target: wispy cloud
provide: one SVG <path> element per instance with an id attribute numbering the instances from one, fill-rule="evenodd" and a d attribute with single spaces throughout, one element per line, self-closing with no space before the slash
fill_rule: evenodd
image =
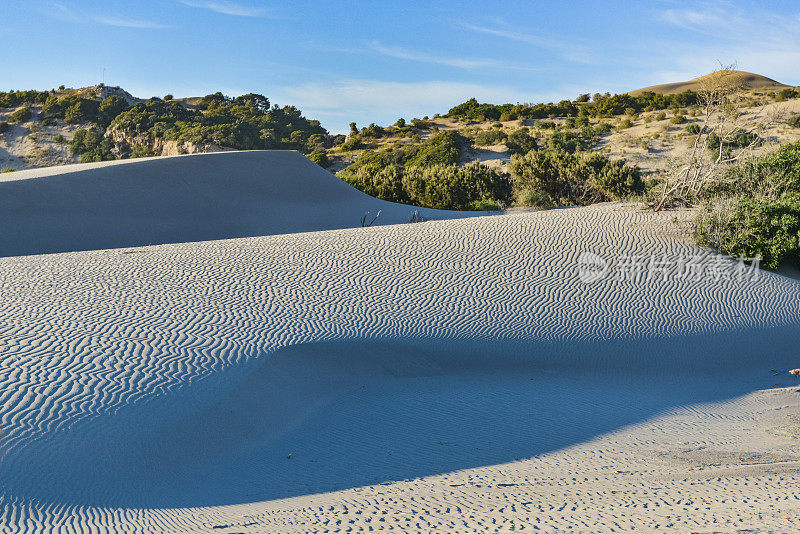
<path id="1" fill-rule="evenodd" d="M 79 24 L 90 24 L 141 29 L 165 29 L 169 26 L 156 22 L 147 20 L 130 18 L 118 16 L 90 15 L 73 10 L 58 2 L 50 2 L 48 10 L 40 10 L 47 16 L 68 22 Z"/>
<path id="2" fill-rule="evenodd" d="M 164 29 L 168 27 L 166 25 L 150 21 L 120 17 L 112 17 L 98 16 L 93 19 L 98 23 L 104 25 L 111 26 L 146 29 Z"/>
<path id="3" fill-rule="evenodd" d="M 226 15 L 246 17 L 261 17 L 267 15 L 267 11 L 262 8 L 248 6 L 234 2 L 225 0 L 180 0 L 181 3 L 187 6 L 209 10 Z"/>
<path id="4" fill-rule="evenodd" d="M 511 62 L 499 61 L 491 59 L 456 57 L 449 57 L 401 47 L 389 46 L 383 45 L 378 42 L 373 42 L 370 47 L 372 51 L 388 57 L 412 61 L 445 66 L 469 70 L 485 69 L 506 70 L 539 70 L 532 67 Z"/>
<path id="5" fill-rule="evenodd" d="M 540 48 L 557 51 L 562 58 L 577 63 L 590 63 L 594 62 L 590 48 L 577 43 L 573 37 L 568 41 L 562 41 L 554 37 L 534 34 L 511 29 L 501 23 L 498 27 L 485 26 L 464 22 L 459 25 L 466 30 L 531 45 Z"/>
<path id="6" fill-rule="evenodd" d="M 759 7 L 746 10 L 735 6 L 725 1 L 713 1 L 691 9 L 667 9 L 660 14 L 661 21 L 678 28 L 694 33 L 697 37 L 654 47 L 669 50 L 673 70 L 685 69 L 686 73 L 704 74 L 716 65 L 736 62 L 739 68 L 767 75 L 785 83 L 796 83 L 800 80 L 797 67 L 800 62 L 800 9 L 794 15 L 778 14 Z"/>

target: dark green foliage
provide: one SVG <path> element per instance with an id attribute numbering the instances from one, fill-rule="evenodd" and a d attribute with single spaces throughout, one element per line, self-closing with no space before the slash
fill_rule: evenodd
<path id="1" fill-rule="evenodd" d="M 536 150 L 538 148 L 537 143 L 535 138 L 529 134 L 528 130 L 524 129 L 518 129 L 508 135 L 508 139 L 506 141 L 506 145 L 512 155 L 517 154 L 524 154 L 532 150 Z"/>
<path id="2" fill-rule="evenodd" d="M 322 167 L 325 168 L 329 167 L 332 164 L 326 152 L 322 151 L 312 153 L 308 156 L 310 160 Z"/>
<path id="3" fill-rule="evenodd" d="M 42 91 L 28 90 L 26 91 L 20 91 L 0 92 L 0 108 L 15 108 L 24 105 L 39 105 L 44 103 L 51 93 L 47 91 Z"/>
<path id="4" fill-rule="evenodd" d="M 789 196 L 778 200 L 762 200 L 740 197 L 707 205 L 697 220 L 697 239 L 700 244 L 711 246 L 722 252 L 735 257 L 742 256 L 746 258 L 762 257 L 763 264 L 770 268 L 778 268 L 781 264 L 789 262 L 797 264 L 800 259 L 800 196 Z"/>
<path id="5" fill-rule="evenodd" d="M 130 158 L 137 158 L 150 157 L 155 155 L 151 148 L 149 146 L 140 144 L 136 144 L 131 148 Z"/>
<path id="6" fill-rule="evenodd" d="M 536 124 L 539 128 L 544 129 L 556 129 L 557 124 L 553 121 L 545 120 L 541 120 L 543 121 L 540 121 Z"/>
<path id="7" fill-rule="evenodd" d="M 475 208 L 484 210 L 487 203 L 506 199 L 510 193 L 510 184 L 508 176 L 476 163 L 460 168 L 454 165 L 411 166 L 407 167 L 397 164 L 391 164 L 371 173 L 369 167 L 363 167 L 355 172 L 340 174 L 348 183 L 370 195 L 387 200 L 432 208 L 466 210 Z"/>
<path id="8" fill-rule="evenodd" d="M 421 145 L 408 150 L 406 153 L 410 156 L 406 162 L 407 166 L 451 165 L 457 163 L 460 158 L 462 148 L 465 142 L 462 136 L 454 131 L 447 131 L 435 135 Z"/>
<path id="9" fill-rule="evenodd" d="M 800 128 L 800 115 L 796 115 L 792 117 L 787 121 L 789 126 L 796 128 Z"/>
<path id="10" fill-rule="evenodd" d="M 65 137 L 61 134 L 55 134 L 57 135 L 53 136 L 53 141 L 57 143 L 62 144 L 66 142 L 66 141 Z"/>
<path id="11" fill-rule="evenodd" d="M 108 160 L 116 159 L 112 152 L 113 144 L 112 140 L 108 138 L 104 138 L 102 133 L 93 128 L 87 129 L 77 129 L 70 144 L 70 150 L 72 154 L 81 155 L 81 163 Z"/>
<path id="12" fill-rule="evenodd" d="M 365 150 L 354 164 L 337 174 L 340 178 L 369 195 L 386 200 L 403 203 L 409 203 L 434 208 L 459 209 L 472 209 L 474 204 L 484 210 L 487 204 L 482 202 L 505 202 L 510 194 L 510 183 L 507 176 L 477 164 L 459 168 L 455 165 L 459 160 L 464 140 L 457 132 L 447 131 L 438 134 L 421 144 L 379 151 Z"/>
<path id="13" fill-rule="evenodd" d="M 305 153 L 310 153 L 317 149 L 318 140 L 312 140 L 315 133 L 327 137 L 327 132 L 317 121 L 304 118 L 299 110 L 290 106 L 281 107 L 271 106 L 267 98 L 261 95 L 250 94 L 230 99 L 219 92 L 202 98 L 197 110 L 186 109 L 176 101 L 166 102 L 159 99 L 151 99 L 144 103 L 140 103 L 115 118 L 110 126 L 132 137 L 162 138 L 176 141 L 180 143 L 211 144 L 243 150 L 272 148 L 295 149 Z"/>
<path id="14" fill-rule="evenodd" d="M 579 107 L 576 103 L 565 100 L 555 104 L 505 104 L 501 105 L 481 104 L 474 98 L 452 108 L 446 116 L 464 120 L 499 120 L 502 116 L 508 120 L 576 116 L 580 113 L 597 117 L 607 117 L 624 114 L 628 109 L 637 113 L 645 109 L 665 109 L 686 107 L 697 103 L 698 94 L 692 91 L 687 91 L 682 93 L 668 95 L 645 92 L 633 97 L 628 94 L 608 95 L 596 94 L 592 102 L 583 104 Z M 581 95 L 577 102 L 588 102 L 588 95 Z"/>
<path id="15" fill-rule="evenodd" d="M 381 127 L 375 124 L 376 123 L 372 123 L 367 127 L 362 128 L 361 133 L 361 137 L 369 138 L 378 139 L 385 136 L 386 134 L 385 130 Z"/>
<path id="16" fill-rule="evenodd" d="M 752 198 L 762 198 L 776 200 L 788 195 L 800 195 L 800 141 L 784 145 L 776 150 L 762 156 L 754 157 L 733 166 L 727 170 L 723 180 L 706 191 L 706 198 L 720 196 L 742 196 Z"/>
<path id="17" fill-rule="evenodd" d="M 538 104 L 534 105 L 522 104 L 515 105 L 509 104 L 498 105 L 488 104 L 481 104 L 473 97 L 466 102 L 450 109 L 445 116 L 465 120 L 477 120 L 482 121 L 489 120 L 496 121 L 505 115 L 508 120 L 546 118 L 553 116 L 573 116 L 577 114 L 579 108 L 572 102 L 566 100 L 556 104 Z"/>
<path id="18" fill-rule="evenodd" d="M 726 139 L 723 151 L 727 149 L 743 148 L 759 142 L 758 134 L 741 130 L 734 133 Z M 709 151 L 714 152 L 719 151 L 722 140 L 715 132 L 709 133 L 707 147 Z"/>
<path id="19" fill-rule="evenodd" d="M 462 210 L 477 209 L 485 209 L 488 203 L 497 204 L 498 200 L 507 199 L 511 190 L 510 182 L 507 176 L 476 162 L 460 168 L 455 165 L 436 165 L 428 167 L 411 166 L 405 169 L 402 178 L 403 189 L 411 204 L 432 208 Z"/>
<path id="20" fill-rule="evenodd" d="M 685 131 L 689 134 L 693 135 L 697 135 L 700 133 L 701 129 L 699 125 L 695 124 L 690 124 L 685 127 Z"/>
<path id="21" fill-rule="evenodd" d="M 340 146 L 342 150 L 348 151 L 361 149 L 366 148 L 366 144 L 362 140 L 361 136 L 356 134 L 348 136 L 344 142 Z"/>
<path id="22" fill-rule="evenodd" d="M 418 129 L 425 130 L 431 129 L 433 127 L 433 123 L 425 119 L 420 119 L 414 118 L 411 122 L 414 127 Z"/>
<path id="23" fill-rule="evenodd" d="M 590 98 L 590 96 L 587 92 L 587 94 L 582 94 L 577 97 L 575 101 L 575 102 L 580 103 L 584 103 L 589 102 Z"/>
<path id="24" fill-rule="evenodd" d="M 589 143 L 589 140 L 582 136 L 571 132 L 561 131 L 555 131 L 549 135 L 545 141 L 545 146 L 547 149 L 560 151 L 570 153 L 574 153 L 588 147 Z"/>
<path id="25" fill-rule="evenodd" d="M 512 157 L 511 169 L 517 196 L 524 194 L 530 195 L 534 192 L 545 193 L 553 204 L 562 206 L 585 205 L 608 200 L 622 198 L 642 192 L 644 187 L 638 168 L 625 165 L 623 161 L 611 161 L 598 153 L 587 157 L 580 154 L 551 149 L 542 151 L 532 151 L 523 156 Z"/>
<path id="26" fill-rule="evenodd" d="M 685 116 L 679 114 L 674 116 L 670 119 L 670 123 L 673 124 L 681 124 L 685 122 L 686 122 L 686 120 Z"/>
<path id="27" fill-rule="evenodd" d="M 610 123 L 604 122 L 600 122 L 593 128 L 594 131 L 594 135 L 601 135 L 605 133 L 612 132 L 613 128 Z"/>
<path id="28" fill-rule="evenodd" d="M 777 99 L 780 101 L 792 99 L 800 97 L 800 91 L 794 88 L 785 88 L 780 91 L 777 96 Z"/>
<path id="29" fill-rule="evenodd" d="M 113 95 L 102 101 L 89 98 L 83 98 L 73 94 L 61 97 L 51 94 L 47 99 L 42 108 L 43 114 L 49 119 L 60 119 L 72 124 L 89 123 L 94 123 L 105 129 L 119 114 L 129 109 L 127 102 L 121 97 Z"/>
<path id="30" fill-rule="evenodd" d="M 9 117 L 8 122 L 18 123 L 28 121 L 32 116 L 32 112 L 28 106 L 23 106 L 12 113 Z"/>
<path id="31" fill-rule="evenodd" d="M 504 143 L 508 138 L 507 134 L 500 129 L 494 128 L 486 130 L 482 130 L 475 136 L 474 144 L 478 146 L 489 146 Z"/>
<path id="32" fill-rule="evenodd" d="M 706 203 L 697 221 L 697 241 L 734 256 L 754 257 L 759 254 L 767 267 L 776 268 L 784 263 L 796 263 L 800 257 L 800 171 L 800 142 L 794 142 L 762 156 L 753 157 L 729 168 L 722 180 L 705 192 Z"/>

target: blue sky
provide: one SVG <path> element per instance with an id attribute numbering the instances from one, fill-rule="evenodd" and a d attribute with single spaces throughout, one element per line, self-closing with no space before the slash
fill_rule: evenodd
<path id="1" fill-rule="evenodd" d="M 347 1 L 257 0 L 58 0 L 3 0 L 0 4 L 1 33 L 6 51 L 0 58 L 3 75 L 0 89 L 48 89 L 63 84 L 76 87 L 100 83 L 105 66 L 105 83 L 121 86 L 137 96 L 193 96 L 219 91 L 232 95 L 254 92 L 265 94 L 276 104 L 293 104 L 334 132 L 345 131 L 350 121 L 383 123 L 441 112 L 473 96 L 494 103 L 555 101 L 585 92 L 621 92 L 647 85 L 688 79 L 711 71 L 720 63 L 736 63 L 740 69 L 767 75 L 785 83 L 800 85 L 800 5 L 797 1 L 753 2 L 623 1 L 419 1 L 351 0 Z"/>

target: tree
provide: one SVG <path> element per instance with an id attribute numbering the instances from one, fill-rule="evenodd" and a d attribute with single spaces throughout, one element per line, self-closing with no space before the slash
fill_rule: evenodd
<path id="1" fill-rule="evenodd" d="M 704 112 L 697 122 L 698 132 L 695 136 L 691 151 L 682 160 L 674 161 L 665 179 L 661 192 L 651 205 L 657 211 L 676 204 L 691 205 L 706 189 L 724 179 L 726 168 L 752 154 L 754 149 L 761 143 L 761 133 L 769 126 L 779 120 L 781 112 L 775 112 L 767 116 L 763 122 L 753 123 L 743 119 L 739 103 L 742 81 L 736 76 L 735 65 L 724 66 L 701 79 L 701 89 L 697 97 Z"/>

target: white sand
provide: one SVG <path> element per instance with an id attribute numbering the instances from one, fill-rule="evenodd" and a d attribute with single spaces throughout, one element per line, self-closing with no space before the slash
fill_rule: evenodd
<path id="1" fill-rule="evenodd" d="M 509 532 L 732 532 L 745 528 L 786 532 L 800 529 L 797 380 L 770 372 L 798 367 L 800 282 L 764 272 L 759 280 L 604 280 L 588 286 L 577 278 L 577 259 L 583 250 L 601 254 L 695 254 L 696 248 L 671 236 L 671 214 L 652 214 L 628 205 L 612 204 L 587 208 L 183 244 L 0 259 L 0 421 L 2 425 L 0 521 L 3 531 L 220 532 Z M 308 214 L 296 207 L 294 221 Z"/>

